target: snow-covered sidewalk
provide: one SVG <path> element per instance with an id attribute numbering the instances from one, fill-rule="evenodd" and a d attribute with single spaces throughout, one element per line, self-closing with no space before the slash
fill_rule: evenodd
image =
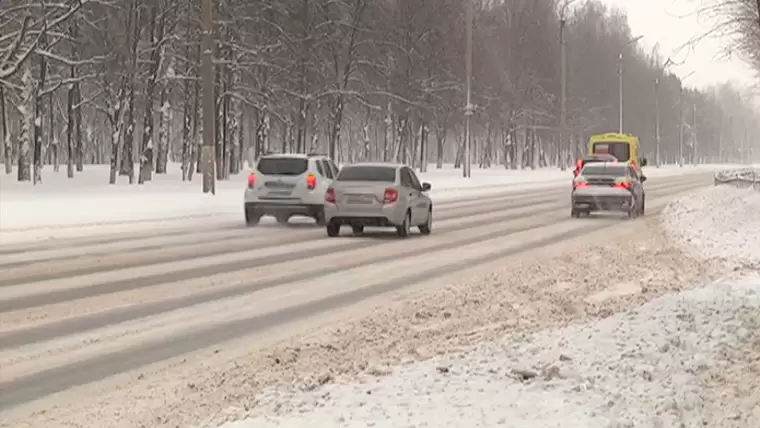
<path id="1" fill-rule="evenodd" d="M 585 325 L 574 325 L 563 329 L 509 337 L 502 341 L 480 345 L 468 353 L 445 356 L 396 368 L 387 375 L 363 378 L 360 382 L 330 384 L 313 391 L 273 389 L 261 395 L 258 405 L 268 410 L 268 415 L 228 424 L 224 428 L 313 427 L 522 427 L 562 427 L 573 428 L 710 426 L 723 428 L 757 426 L 760 419 L 760 395 L 749 401 L 726 399 L 731 390 L 721 388 L 720 380 L 747 372 L 748 351 L 757 356 L 760 332 L 760 275 L 735 283 L 719 282 L 700 289 L 664 296 L 637 309 Z"/>
<path id="2" fill-rule="evenodd" d="M 663 214 L 663 224 L 668 234 L 681 246 L 699 257 L 707 259 L 723 259 L 730 263 L 760 267 L 760 193 L 751 189 L 739 189 L 728 186 L 714 186 L 685 196 L 668 205 Z"/>

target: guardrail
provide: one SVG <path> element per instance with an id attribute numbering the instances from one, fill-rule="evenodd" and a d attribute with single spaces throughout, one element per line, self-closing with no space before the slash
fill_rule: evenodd
<path id="1" fill-rule="evenodd" d="M 745 168 L 741 169 L 727 170 L 717 172 L 714 175 L 714 183 L 716 186 L 721 185 L 730 185 L 739 188 L 753 188 L 756 190 L 760 191 L 760 170 L 749 168 Z"/>

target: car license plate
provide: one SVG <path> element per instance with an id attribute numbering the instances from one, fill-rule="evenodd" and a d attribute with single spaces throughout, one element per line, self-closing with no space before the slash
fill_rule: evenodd
<path id="1" fill-rule="evenodd" d="M 292 192 L 290 191 L 270 191 L 268 194 L 271 196 L 290 196 Z"/>
<path id="2" fill-rule="evenodd" d="M 370 204 L 372 201 L 370 197 L 366 196 L 354 196 L 348 198 L 347 201 L 350 204 Z"/>

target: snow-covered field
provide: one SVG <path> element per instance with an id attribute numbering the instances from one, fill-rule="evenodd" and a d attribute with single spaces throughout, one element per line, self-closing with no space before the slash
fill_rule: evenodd
<path id="1" fill-rule="evenodd" d="M 723 394 L 733 392 L 722 385 L 722 379 L 748 372 L 749 366 L 741 363 L 742 353 L 753 347 L 760 348 L 760 275 L 735 283 L 719 282 L 699 289 L 663 296 L 632 311 L 615 315 L 597 322 L 530 334 L 516 334 L 499 341 L 479 345 L 469 352 L 440 356 L 426 361 L 397 367 L 377 376 L 365 376 L 358 382 L 330 384 L 311 392 L 280 388 L 264 392 L 257 405 L 271 409 L 268 415 L 228 424 L 224 428 L 381 427 L 556 427 L 579 428 L 635 427 L 639 428 L 708 426 L 725 428 L 758 426 L 760 419 L 760 394 L 754 400 L 729 402 L 730 408 L 718 408 Z M 752 369 L 760 368 L 756 361 Z"/>
<path id="2" fill-rule="evenodd" d="M 168 174 L 155 176 L 154 180 L 143 185 L 128 185 L 125 177 L 119 177 L 119 184 L 108 186 L 108 165 L 87 166 L 72 179 L 67 179 L 64 167 L 57 173 L 48 168 L 43 171 L 43 183 L 35 186 L 28 182 L 18 183 L 13 176 L 0 175 L 0 192 L 2 199 L 0 206 L 0 243 L 87 235 L 108 232 L 149 229 L 169 226 L 167 221 L 188 223 L 222 219 L 242 219 L 242 194 L 246 181 L 246 174 L 234 175 L 231 180 L 217 182 L 216 196 L 205 195 L 200 192 L 201 183 L 197 174 L 192 182 L 182 182 L 180 165 L 170 164 Z M 466 196 L 486 195 L 509 191 L 517 191 L 556 185 L 570 181 L 571 172 L 556 169 L 511 171 L 498 167 L 487 169 L 473 169 L 472 179 L 461 178 L 461 170 L 447 164 L 440 171 L 430 164 L 429 172 L 420 174 L 421 179 L 432 184 L 431 196 L 438 201 L 450 200 Z M 702 165 L 694 167 L 663 166 L 659 169 L 648 166 L 647 174 L 652 177 L 664 177 L 710 171 L 731 167 L 730 165 Z"/>
<path id="3" fill-rule="evenodd" d="M 670 204 L 663 217 L 663 222 L 668 233 L 684 247 L 706 259 L 719 258 L 735 264 L 753 265 L 760 268 L 760 193 L 752 189 L 739 189 L 729 186 L 714 186 L 685 196 Z"/>

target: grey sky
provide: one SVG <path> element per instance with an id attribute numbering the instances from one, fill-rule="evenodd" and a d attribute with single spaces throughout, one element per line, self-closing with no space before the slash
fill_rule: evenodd
<path id="1" fill-rule="evenodd" d="M 695 71 L 685 82 L 688 86 L 703 86 L 728 81 L 734 81 L 745 86 L 755 85 L 757 80 L 749 67 L 743 62 L 736 58 L 727 59 L 721 55 L 727 42 L 714 39 L 702 39 L 691 51 L 680 48 L 696 35 L 703 34 L 712 27 L 704 16 L 695 15 L 700 3 L 705 4 L 704 0 L 601 0 L 606 4 L 623 10 L 627 13 L 633 36 L 644 35 L 638 46 L 650 53 L 657 42 L 660 46 L 660 52 L 663 59 L 674 55 L 674 60 L 684 61 L 683 65 L 671 67 L 671 71 L 683 77 Z"/>

